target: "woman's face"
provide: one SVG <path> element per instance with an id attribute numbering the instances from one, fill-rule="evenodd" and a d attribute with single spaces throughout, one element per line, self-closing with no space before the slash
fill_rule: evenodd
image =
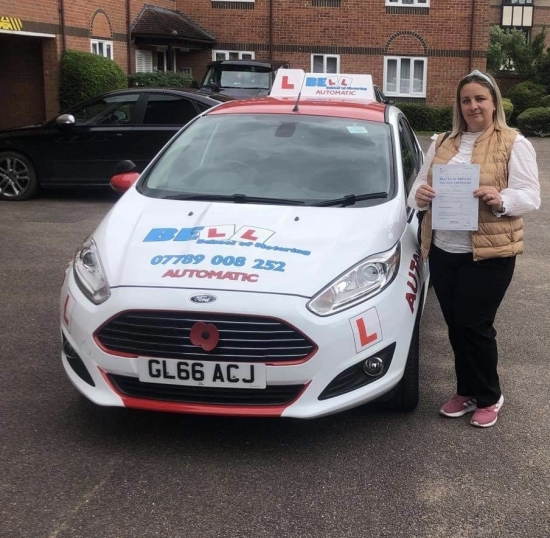
<path id="1" fill-rule="evenodd" d="M 469 132 L 478 132 L 486 130 L 493 122 L 493 115 L 496 109 L 490 90 L 486 87 L 476 82 L 472 82 L 464 85 L 460 92 L 460 103 L 462 115 L 466 123 Z"/>

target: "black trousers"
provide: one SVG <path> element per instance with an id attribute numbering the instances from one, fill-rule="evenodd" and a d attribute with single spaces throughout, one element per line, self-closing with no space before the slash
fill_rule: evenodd
<path id="1" fill-rule="evenodd" d="M 457 395 L 476 397 L 478 407 L 487 407 L 497 402 L 501 395 L 499 380 L 497 371 L 498 355 L 495 330 L 493 325 L 497 310 L 511 281 L 515 265 L 515 257 L 489 259 L 475 262 L 471 253 L 457 254 L 449 253 L 432 245 L 429 258 L 431 280 L 448 328 L 449 339 L 455 356 L 455 367 L 457 382 Z"/>

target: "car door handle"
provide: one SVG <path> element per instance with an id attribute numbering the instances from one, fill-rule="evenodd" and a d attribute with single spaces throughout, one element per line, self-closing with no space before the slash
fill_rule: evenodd
<path id="1" fill-rule="evenodd" d="M 110 138 L 121 138 L 123 136 L 122 133 L 111 133 L 110 136 Z"/>

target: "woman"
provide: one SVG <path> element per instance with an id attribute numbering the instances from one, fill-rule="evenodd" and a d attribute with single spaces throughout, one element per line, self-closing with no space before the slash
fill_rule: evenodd
<path id="1" fill-rule="evenodd" d="M 454 353 L 457 384 L 456 394 L 441 406 L 440 413 L 448 417 L 459 417 L 473 412 L 470 424 L 479 427 L 489 427 L 495 424 L 504 400 L 500 387 L 497 369 L 498 356 L 494 323 L 495 316 L 513 275 L 516 255 L 523 252 L 523 214 L 540 207 L 540 191 L 535 151 L 527 139 L 506 124 L 501 95 L 496 82 L 488 75 L 476 70 L 461 79 L 456 91 L 452 132 L 436 136 L 427 153 L 427 158 L 409 194 L 408 204 L 419 211 L 428 210 L 422 222 L 422 255 L 429 260 L 431 280 L 448 328 L 448 335 Z M 478 164 L 480 168 L 479 186 L 472 195 L 479 199 L 479 222 L 477 232 L 432 230 L 431 202 L 438 194 L 433 187 L 432 164 Z"/>

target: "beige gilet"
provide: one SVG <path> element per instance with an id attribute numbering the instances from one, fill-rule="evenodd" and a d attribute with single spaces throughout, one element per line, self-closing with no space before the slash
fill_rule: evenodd
<path id="1" fill-rule="evenodd" d="M 477 261 L 492 258 L 514 256 L 523 252 L 523 222 L 521 217 L 495 216 L 487 204 L 480 199 L 479 204 L 479 221 L 478 230 L 471 233 L 472 241 L 473 259 Z M 491 126 L 475 140 L 471 160 L 471 164 L 480 164 L 480 186 L 495 186 L 499 192 L 507 187 L 508 179 L 508 162 L 517 133 L 511 130 L 497 131 Z M 446 164 L 457 154 L 460 143 L 460 136 L 454 139 L 448 138 L 441 143 L 444 134 L 438 136 L 437 143 L 438 147 L 432 164 Z M 432 215 L 430 206 L 422 222 L 421 247 L 423 258 L 427 260 L 432 240 Z M 433 185 L 432 168 L 430 167 L 427 180 L 429 185 Z"/>

